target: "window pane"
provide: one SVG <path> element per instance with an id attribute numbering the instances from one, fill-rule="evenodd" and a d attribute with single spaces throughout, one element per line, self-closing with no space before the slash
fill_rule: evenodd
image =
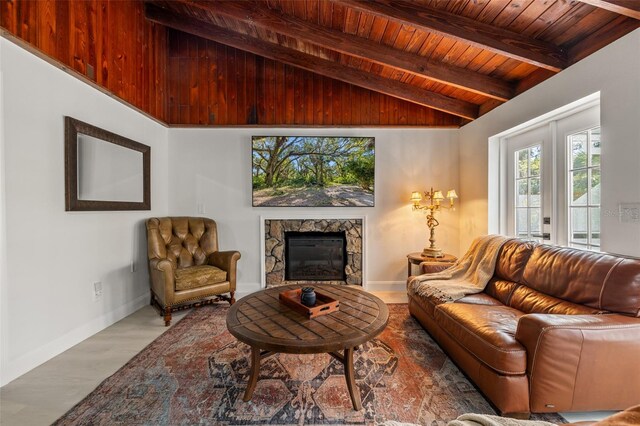
<path id="1" fill-rule="evenodd" d="M 584 208 L 571 208 L 571 226 L 570 237 L 572 241 L 578 243 L 587 244 L 587 240 L 588 212 L 586 207 Z"/>
<path id="2" fill-rule="evenodd" d="M 590 155 L 591 161 L 590 165 L 595 166 L 600 166 L 601 151 L 600 148 L 601 144 L 600 133 L 600 127 L 591 130 L 590 149 Z"/>
<path id="3" fill-rule="evenodd" d="M 587 170 L 571 172 L 571 205 L 587 205 Z"/>
<path id="4" fill-rule="evenodd" d="M 541 182 L 540 178 L 530 178 L 529 181 L 529 207 L 539 207 L 541 204 Z"/>
<path id="5" fill-rule="evenodd" d="M 517 178 L 523 178 L 528 176 L 528 150 L 524 149 L 516 152 L 517 172 Z"/>
<path id="6" fill-rule="evenodd" d="M 529 233 L 528 232 L 528 208 L 516 208 L 516 235 L 519 237 L 527 237 Z"/>
<path id="7" fill-rule="evenodd" d="M 536 145 L 536 146 L 529 148 L 529 176 L 540 176 L 540 172 L 541 150 L 541 145 Z"/>
<path id="8" fill-rule="evenodd" d="M 600 207 L 594 207 L 590 209 L 590 224 L 591 244 L 599 246 L 600 244 Z"/>
<path id="9" fill-rule="evenodd" d="M 516 180 L 517 189 L 516 200 L 516 207 L 527 207 L 528 190 L 527 179 Z"/>
<path id="10" fill-rule="evenodd" d="M 590 203 L 593 205 L 598 205 L 602 202 L 600 200 L 601 188 L 600 182 L 601 180 L 601 176 L 600 169 L 590 169 L 590 173 L 591 177 L 590 181 L 591 183 L 590 189 L 591 195 L 591 199 Z"/>
<path id="11" fill-rule="evenodd" d="M 587 132 L 581 132 L 569 136 L 571 143 L 571 163 L 573 169 L 579 168 L 583 168 L 587 166 Z"/>
<path id="12" fill-rule="evenodd" d="M 541 209 L 537 208 L 532 208 L 534 209 L 530 209 L 530 232 L 533 234 L 542 234 L 542 218 Z"/>

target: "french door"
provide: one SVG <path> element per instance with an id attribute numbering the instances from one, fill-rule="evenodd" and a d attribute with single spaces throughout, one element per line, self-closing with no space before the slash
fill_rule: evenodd
<path id="1" fill-rule="evenodd" d="M 508 181 L 507 186 L 507 202 L 508 206 L 507 223 L 509 234 L 527 240 L 552 242 L 551 222 L 553 198 L 553 149 L 551 135 L 548 126 L 542 126 L 511 137 L 506 140 L 507 151 L 506 160 Z"/>
<path id="2" fill-rule="evenodd" d="M 506 206 L 501 206 L 506 218 L 506 229 L 500 228 L 503 234 L 515 236 L 523 239 L 565 246 L 571 246 L 599 251 L 600 237 L 600 175 L 600 163 L 601 143 L 599 120 L 600 111 L 599 104 L 548 121 L 535 127 L 529 128 L 502 139 L 502 166 L 506 170 L 504 186 Z"/>

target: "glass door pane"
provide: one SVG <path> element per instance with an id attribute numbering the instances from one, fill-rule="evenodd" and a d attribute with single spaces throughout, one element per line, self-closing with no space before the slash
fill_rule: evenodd
<path id="1" fill-rule="evenodd" d="M 537 241 L 542 241 L 542 234 L 543 230 L 542 221 L 542 181 L 541 177 L 542 169 L 542 144 L 538 144 L 515 151 L 515 168 L 517 172 L 515 183 L 516 192 L 515 197 L 515 234 L 520 238 Z"/>
<path id="2" fill-rule="evenodd" d="M 567 138 L 568 147 L 570 151 L 569 166 L 570 197 L 569 204 L 569 244 L 574 247 L 599 250 L 600 244 L 600 212 L 601 192 L 600 147 L 601 149 L 600 127 L 590 129 L 570 134 Z"/>

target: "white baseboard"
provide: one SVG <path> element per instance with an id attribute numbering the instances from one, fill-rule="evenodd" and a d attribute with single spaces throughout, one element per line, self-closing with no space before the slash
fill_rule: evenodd
<path id="1" fill-rule="evenodd" d="M 406 281 L 368 281 L 364 287 L 368 291 L 378 291 L 401 292 L 406 292 Z"/>
<path id="2" fill-rule="evenodd" d="M 113 324 L 136 311 L 149 303 L 149 296 L 147 293 L 99 317 L 88 323 L 74 329 L 60 337 L 14 360 L 10 360 L 6 364 L 2 366 L 2 374 L 0 386 L 4 386 L 17 378 L 79 343 Z"/>
<path id="3" fill-rule="evenodd" d="M 239 285 L 238 285 L 236 289 L 236 300 L 262 289 L 261 284 L 262 283 L 243 283 Z"/>

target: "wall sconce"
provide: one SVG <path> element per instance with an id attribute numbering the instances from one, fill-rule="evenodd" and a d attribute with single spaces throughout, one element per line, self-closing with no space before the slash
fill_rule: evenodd
<path id="1" fill-rule="evenodd" d="M 430 231 L 429 246 L 423 249 L 423 256 L 438 258 L 444 256 L 441 249 L 437 248 L 435 242 L 435 228 L 439 225 L 439 221 L 435 218 L 435 214 L 442 209 L 452 209 L 454 206 L 454 200 L 459 197 L 454 189 L 448 190 L 446 198 L 450 201 L 448 206 L 444 206 L 440 203 L 445 199 L 441 190 L 434 191 L 432 187 L 429 192 L 424 192 L 425 199 L 423 205 L 423 197 L 419 191 L 412 192 L 411 197 L 412 207 L 414 211 L 424 210 L 426 215 L 426 223 Z"/>

